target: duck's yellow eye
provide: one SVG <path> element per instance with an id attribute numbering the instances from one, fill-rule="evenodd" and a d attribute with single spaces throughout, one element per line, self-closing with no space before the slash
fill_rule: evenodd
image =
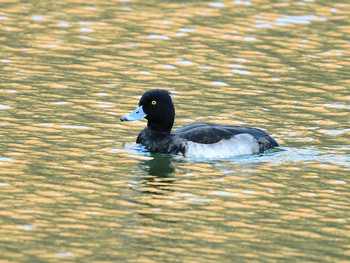
<path id="1" fill-rule="evenodd" d="M 155 100 L 151 102 L 153 104 L 151 105 L 156 105 L 157 102 Z"/>

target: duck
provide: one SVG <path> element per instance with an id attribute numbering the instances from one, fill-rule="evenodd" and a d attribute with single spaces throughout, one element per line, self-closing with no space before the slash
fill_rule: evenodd
<path id="1" fill-rule="evenodd" d="M 187 157 L 210 158 L 228 158 L 243 155 L 256 154 L 263 153 L 280 145 L 264 131 L 257 128 L 209 123 L 202 122 L 189 124 L 172 131 L 175 117 L 175 110 L 171 95 L 169 91 L 161 89 L 153 89 L 144 93 L 139 101 L 138 107 L 131 113 L 120 118 L 121 121 L 136 121 L 145 118 L 147 121 L 147 127 L 140 132 L 135 143 L 143 145 L 150 153 L 158 153 L 180 155 Z"/>

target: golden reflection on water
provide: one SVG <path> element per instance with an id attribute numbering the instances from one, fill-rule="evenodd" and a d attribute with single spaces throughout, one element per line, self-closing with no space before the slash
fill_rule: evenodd
<path id="1" fill-rule="evenodd" d="M 258 1 L 187 2 L 129 1 L 92 1 L 31 2 L 9 1 L 2 3 L 0 18 L 2 47 L 0 51 L 0 169 L 0 260 L 21 262 L 48 261 L 162 262 L 178 260 L 182 262 L 244 261 L 347 261 L 350 255 L 349 238 L 349 127 L 350 96 L 349 91 L 349 4 L 340 2 L 288 1 L 284 2 Z M 145 153 L 133 143 L 139 131 L 145 127 L 145 122 L 120 123 L 119 118 L 136 107 L 140 96 L 149 88 L 164 88 L 172 92 L 177 112 L 175 127 L 196 121 L 255 126 L 266 130 L 284 147 L 282 151 L 259 156 L 240 157 L 226 160 L 195 160 L 179 157 Z"/>

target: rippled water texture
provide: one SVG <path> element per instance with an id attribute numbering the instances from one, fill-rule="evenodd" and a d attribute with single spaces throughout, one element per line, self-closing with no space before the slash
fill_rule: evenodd
<path id="1" fill-rule="evenodd" d="M 350 5 L 346 0 L 326 1 L 309 0 L 299 1 L 253 1 L 239 0 L 215 2 L 205 1 L 65 1 L 22 1 L 11 0 L 0 2 L 0 246 L 0 260 L 7 262 L 238 262 L 350 262 L 350 127 Z M 282 146 L 280 150 L 262 155 L 245 156 L 221 160 L 195 159 L 147 153 L 135 144 L 135 138 L 146 122 L 121 123 L 118 118 L 135 109 L 140 95 L 150 88 L 163 88 L 173 92 L 177 115 L 174 128 L 193 122 L 208 122 L 259 127 L 270 133 Z"/>

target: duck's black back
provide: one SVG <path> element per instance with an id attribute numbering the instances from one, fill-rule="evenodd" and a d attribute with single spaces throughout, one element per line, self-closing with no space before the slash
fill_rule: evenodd
<path id="1" fill-rule="evenodd" d="M 222 140 L 226 140 L 230 139 L 236 135 L 241 134 L 249 134 L 255 138 L 260 145 L 261 151 L 278 146 L 278 143 L 265 132 L 259 129 L 241 126 L 236 126 L 226 125 L 211 123 L 194 123 L 187 125 L 183 126 L 173 132 L 173 134 L 192 142 L 204 144 L 211 144 L 216 143 Z"/>

